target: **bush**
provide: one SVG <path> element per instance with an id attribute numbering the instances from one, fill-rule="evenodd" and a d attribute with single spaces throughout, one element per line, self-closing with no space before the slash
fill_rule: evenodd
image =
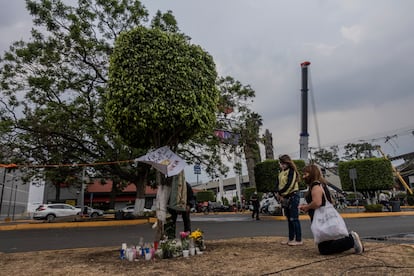
<path id="1" fill-rule="evenodd" d="M 199 202 L 213 201 L 215 200 L 215 196 L 213 192 L 214 191 L 199 191 L 196 195 L 196 201 Z"/>
<path id="2" fill-rule="evenodd" d="M 366 213 L 367 212 L 382 212 L 383 206 L 382 204 L 370 204 L 368 205 L 364 205 Z"/>
<path id="3" fill-rule="evenodd" d="M 408 195 L 407 197 L 407 201 L 408 205 L 413 206 L 414 204 L 414 195 Z"/>

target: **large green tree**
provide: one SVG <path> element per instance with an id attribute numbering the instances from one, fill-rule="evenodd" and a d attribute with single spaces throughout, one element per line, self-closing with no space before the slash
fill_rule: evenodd
<path id="1" fill-rule="evenodd" d="M 12 44 L 9 50 L 0 59 L 1 96 L 2 136 L 2 148 L 14 149 L 13 156 L 32 164 L 103 163 L 98 169 L 103 175 L 116 177 L 137 184 L 137 198 L 144 198 L 145 180 L 148 174 L 148 167 L 144 163 L 135 168 L 128 163 L 111 163 L 110 161 L 133 159 L 145 153 L 147 149 L 142 149 L 126 146 L 115 133 L 111 132 L 106 121 L 103 98 L 108 83 L 108 61 L 113 49 L 113 43 L 122 31 L 133 29 L 147 22 L 148 13 L 139 1 L 129 0 L 119 1 L 79 0 L 77 6 L 66 5 L 67 1 L 49 0 L 32 1 L 26 0 L 27 8 L 34 19 L 34 25 L 29 42 L 19 41 Z M 167 27 L 174 22 L 172 15 L 159 13 L 157 24 Z M 57 183 L 59 178 L 50 181 Z M 57 174 L 50 173 L 50 178 Z"/>
<path id="2" fill-rule="evenodd" d="M 179 33 L 176 20 L 170 11 L 166 13 L 157 12 L 155 18 L 147 25 L 148 13 L 139 1 L 128 0 L 122 1 L 79 0 L 76 6 L 70 6 L 67 1 L 27 0 L 27 9 L 33 17 L 34 25 L 31 38 L 27 41 L 16 41 L 0 58 L 0 112 L 1 158 L 3 162 L 12 162 L 36 164 L 56 164 L 101 163 L 94 173 L 108 178 L 119 179 L 116 183 L 131 182 L 137 184 L 137 197 L 142 199 L 144 195 L 145 181 L 148 175 L 148 166 L 139 163 L 137 167 L 127 163 L 110 162 L 118 160 L 130 160 L 145 153 L 148 149 L 140 149 L 126 145 L 115 133 L 111 132 L 107 123 L 103 96 L 106 92 L 108 81 L 108 61 L 113 49 L 114 42 L 121 32 L 145 25 L 171 33 Z M 178 150 L 189 162 L 202 160 L 210 175 L 216 174 L 217 170 L 225 172 L 229 169 L 221 162 L 222 151 L 217 146 L 219 141 L 209 129 L 200 130 L 199 135 Z M 251 94 L 246 98 L 255 96 L 238 83 L 233 81 L 233 88 L 240 89 L 239 98 L 244 99 L 244 92 Z M 53 167 L 49 167 L 49 180 L 56 184 L 63 178 L 53 177 L 58 174 Z M 79 179 L 80 168 L 68 170 L 63 179 L 71 179 L 75 173 Z M 219 117 L 223 114 L 217 111 L 215 115 Z M 205 114 L 200 114 L 199 119 L 204 118 Z M 218 87 L 227 85 L 221 82 Z M 62 169 L 59 174 L 65 174 Z"/>
<path id="3" fill-rule="evenodd" d="M 125 32 L 118 38 L 111 59 L 109 74 L 110 78 L 106 109 L 107 114 L 113 127 L 130 146 L 149 148 L 167 145 L 175 149 L 179 143 L 184 143 L 206 129 L 211 130 L 216 120 L 215 116 L 219 95 L 215 82 L 217 75 L 212 57 L 199 46 L 193 45 L 181 34 L 163 31 L 158 28 L 150 29 L 143 27 L 138 27 L 131 31 Z"/>
<path id="4" fill-rule="evenodd" d="M 109 69 L 110 80 L 106 103 L 106 110 L 110 123 L 128 145 L 143 148 L 156 148 L 167 145 L 175 151 L 179 145 L 185 143 L 200 133 L 208 131 L 212 132 L 216 122 L 215 112 L 218 104 L 219 94 L 216 84 L 217 75 L 212 57 L 199 46 L 191 44 L 186 37 L 178 33 L 165 31 L 160 28 L 152 28 L 138 27 L 133 30 L 122 33 L 116 42 Z M 164 226 L 166 222 L 166 208 L 170 192 L 171 178 L 167 179 L 159 177 L 159 183 L 157 195 L 157 212 L 158 224 L 157 239 L 161 239 L 164 233 Z"/>

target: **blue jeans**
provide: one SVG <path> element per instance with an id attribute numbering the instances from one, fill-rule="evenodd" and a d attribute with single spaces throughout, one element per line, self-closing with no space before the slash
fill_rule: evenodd
<path id="1" fill-rule="evenodd" d="M 300 197 L 298 193 L 296 193 L 289 198 L 289 202 L 287 207 L 285 209 L 285 214 L 287 218 L 288 221 L 289 239 L 290 240 L 302 241 L 302 238 L 301 227 L 299 219 L 299 211 L 298 207 L 299 205 Z"/>

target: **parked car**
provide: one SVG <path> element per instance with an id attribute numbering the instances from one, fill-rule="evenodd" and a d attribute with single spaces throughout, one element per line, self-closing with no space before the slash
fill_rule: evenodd
<path id="1" fill-rule="evenodd" d="M 231 211 L 231 210 L 230 206 L 224 205 L 218 202 L 211 202 L 209 207 L 210 209 L 210 211 L 217 212 L 227 212 Z"/>
<path id="2" fill-rule="evenodd" d="M 129 206 L 127 206 L 121 209 L 121 212 L 128 213 L 133 213 L 135 209 L 135 206 L 133 205 Z"/>
<path id="3" fill-rule="evenodd" d="M 136 212 L 135 211 L 135 207 L 134 205 L 130 205 L 116 211 L 115 215 L 115 219 L 134 219 L 139 217 L 141 215 Z M 146 208 L 143 209 L 144 214 L 147 213 L 155 212 L 155 208 L 154 210 Z"/>
<path id="4" fill-rule="evenodd" d="M 92 208 L 88 206 L 84 206 L 84 209 L 86 208 L 87 209 L 87 213 L 90 217 L 94 218 L 105 215 L 104 214 L 104 211 L 99 209 Z M 81 206 L 75 206 L 75 208 L 77 208 L 81 209 L 81 212 L 83 215 L 85 212 L 85 210 L 84 210 L 83 211 Z"/>
<path id="5" fill-rule="evenodd" d="M 131 206 L 127 206 L 121 209 L 120 211 L 126 213 L 134 213 L 135 207 L 134 205 L 129 205 Z M 146 208 L 144 208 L 143 212 L 148 212 L 155 211 L 155 207 L 154 210 Z"/>
<path id="6" fill-rule="evenodd" d="M 34 213 L 33 214 L 33 219 L 38 220 L 45 220 L 49 222 L 54 221 L 56 217 L 57 218 L 75 216 L 81 213 L 81 209 L 68 204 L 58 203 L 54 204 L 43 204 L 37 207 Z"/>

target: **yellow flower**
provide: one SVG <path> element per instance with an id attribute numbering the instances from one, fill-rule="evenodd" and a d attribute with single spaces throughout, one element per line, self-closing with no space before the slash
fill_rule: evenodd
<path id="1" fill-rule="evenodd" d="M 194 231 L 190 234 L 190 238 L 195 239 L 193 240 L 197 240 L 202 239 L 203 235 L 203 232 L 199 229 L 198 229 Z"/>

